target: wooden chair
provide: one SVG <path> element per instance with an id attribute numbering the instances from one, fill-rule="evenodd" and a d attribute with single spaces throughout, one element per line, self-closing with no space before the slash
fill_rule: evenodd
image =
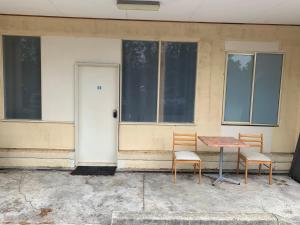
<path id="1" fill-rule="evenodd" d="M 189 134 L 187 134 L 173 133 L 173 149 L 172 170 L 172 174 L 174 174 L 174 183 L 176 183 L 176 173 L 177 171 L 176 166 L 181 163 L 184 164 L 193 164 L 194 170 L 194 174 L 196 174 L 196 167 L 199 171 L 199 174 L 198 183 L 200 183 L 201 177 L 201 161 L 200 157 L 196 154 L 197 148 L 197 133 Z M 176 148 L 180 148 L 178 146 L 192 149 L 194 150 L 189 150 L 185 149 L 181 150 L 176 150 Z"/>
<path id="2" fill-rule="evenodd" d="M 247 183 L 248 171 L 248 167 L 250 164 L 254 164 L 259 165 L 259 175 L 261 175 L 261 171 L 262 165 L 263 165 L 268 168 L 269 172 L 269 183 L 271 186 L 272 182 L 272 161 L 270 158 L 263 154 L 263 134 L 239 134 L 239 140 L 247 144 L 252 148 L 257 148 L 260 150 L 254 149 L 247 149 L 241 150 L 239 147 L 238 150 L 237 173 L 238 174 L 239 174 L 239 170 L 240 160 L 243 160 L 245 168 L 245 183 Z"/>

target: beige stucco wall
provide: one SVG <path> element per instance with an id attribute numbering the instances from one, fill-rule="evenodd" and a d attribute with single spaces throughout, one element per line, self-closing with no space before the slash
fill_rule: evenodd
<path id="1" fill-rule="evenodd" d="M 42 105 L 42 120 L 47 121 L 74 122 L 74 116 L 75 99 L 74 95 L 75 89 L 74 85 L 75 81 L 74 70 L 74 62 L 97 62 L 119 64 L 121 63 L 121 39 L 117 39 L 93 37 L 75 37 L 53 36 L 41 36 L 41 55 Z M 59 102 L 55 100 L 59 98 Z M 60 110 L 52 110 L 58 108 Z"/>
<path id="2" fill-rule="evenodd" d="M 280 50 L 285 53 L 284 73 L 282 86 L 280 114 L 280 127 L 271 128 L 272 137 L 270 143 L 271 151 L 278 162 L 286 163 L 283 169 L 287 169 L 291 159 L 290 155 L 282 159 L 282 153 L 293 153 L 300 128 L 300 26 L 239 25 L 159 22 L 128 21 L 81 19 L 49 18 L 44 17 L 0 16 L 0 34 L 54 36 L 93 37 L 152 40 L 197 41 L 199 45 L 198 57 L 195 111 L 195 124 L 186 126 L 182 125 L 151 125 L 121 124 L 119 135 L 119 158 L 121 167 L 158 168 L 165 168 L 169 166 L 169 157 L 168 153 L 171 148 L 171 135 L 173 131 L 197 131 L 199 135 L 220 135 L 222 128 L 221 124 L 225 65 L 225 41 L 241 41 L 278 42 Z M 33 154 L 33 149 L 39 149 L 40 152 L 53 149 L 64 151 L 74 151 L 74 124 L 70 123 L 40 122 L 22 122 L 0 121 L 0 148 L 7 150 L 13 148 L 28 149 L 28 155 Z M 1 71 L 1 80 L 0 112 L 3 119 L 3 100 L 2 69 Z M 200 152 L 218 151 L 207 148 L 199 143 Z M 215 162 L 217 158 L 209 156 L 211 158 L 209 162 Z M 50 162 L 44 166 L 56 166 Z M 73 166 L 71 162 L 64 166 Z M 15 165 L 13 161 L 8 165 Z M 234 162 L 232 157 L 229 161 Z"/>

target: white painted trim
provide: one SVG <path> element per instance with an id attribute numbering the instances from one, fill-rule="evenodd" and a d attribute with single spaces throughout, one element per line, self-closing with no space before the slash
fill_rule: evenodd
<path id="1" fill-rule="evenodd" d="M 250 109 L 250 113 L 249 118 L 250 122 L 248 123 L 252 124 L 253 108 L 254 93 L 255 89 L 256 73 L 256 66 L 257 58 L 257 54 L 254 54 L 253 68 L 252 73 L 252 79 L 251 92 Z M 278 119 L 277 117 L 277 121 L 278 123 Z"/>
<path id="2" fill-rule="evenodd" d="M 284 81 L 285 75 L 286 58 L 286 54 L 282 54 L 282 61 L 281 76 L 280 91 L 279 95 L 278 110 L 278 116 L 277 114 L 278 118 L 277 125 L 279 128 L 281 120 L 281 116 L 280 115 L 282 110 L 281 109 L 282 103 L 283 83 L 285 80 Z"/>
<path id="3" fill-rule="evenodd" d="M 79 118 L 79 114 L 78 110 L 79 106 L 79 98 L 78 94 L 79 88 L 79 78 L 78 80 L 79 72 L 79 67 L 81 66 L 106 67 L 117 68 L 118 70 L 117 82 L 117 86 L 120 87 L 120 65 L 115 63 L 109 63 L 89 62 L 76 62 L 74 66 L 74 75 L 75 79 L 74 80 L 74 97 L 75 95 L 74 108 L 75 128 L 75 166 L 82 165 L 84 164 L 78 162 L 78 148 L 79 144 L 78 141 L 79 128 L 78 124 Z M 116 141 L 116 149 L 118 153 L 119 145 L 119 132 L 120 104 L 119 105 L 120 99 L 120 92 L 119 88 L 115 91 L 117 91 L 118 101 L 117 100 L 118 118 L 117 128 Z M 94 162 L 93 165 L 95 165 Z"/>

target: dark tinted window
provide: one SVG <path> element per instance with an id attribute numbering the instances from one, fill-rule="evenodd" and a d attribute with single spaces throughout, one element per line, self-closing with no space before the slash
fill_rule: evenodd
<path id="1" fill-rule="evenodd" d="M 158 70 L 158 52 L 159 46 L 158 42 L 148 41 L 123 41 L 123 51 L 122 56 L 123 60 L 122 67 L 122 121 L 143 122 L 156 122 L 157 106 L 157 92 Z"/>
<path id="2" fill-rule="evenodd" d="M 40 48 L 40 37 L 9 36 L 3 36 L 3 49 L 4 71 L 5 101 L 5 117 L 9 119 L 41 119 L 41 71 Z"/>
<path id="3" fill-rule="evenodd" d="M 195 87 L 196 74 L 197 54 L 197 43 L 164 42 L 162 41 L 161 60 L 160 99 L 160 105 L 159 120 L 162 122 L 173 122 L 177 123 L 185 122 L 189 123 L 194 121 L 194 109 Z"/>

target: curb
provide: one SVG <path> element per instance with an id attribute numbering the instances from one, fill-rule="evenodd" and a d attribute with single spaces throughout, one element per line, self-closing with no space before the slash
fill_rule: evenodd
<path id="1" fill-rule="evenodd" d="M 112 212 L 112 218 L 111 225 L 276 225 L 280 224 L 277 218 L 273 214 L 267 213 L 201 213 L 179 212 Z"/>

